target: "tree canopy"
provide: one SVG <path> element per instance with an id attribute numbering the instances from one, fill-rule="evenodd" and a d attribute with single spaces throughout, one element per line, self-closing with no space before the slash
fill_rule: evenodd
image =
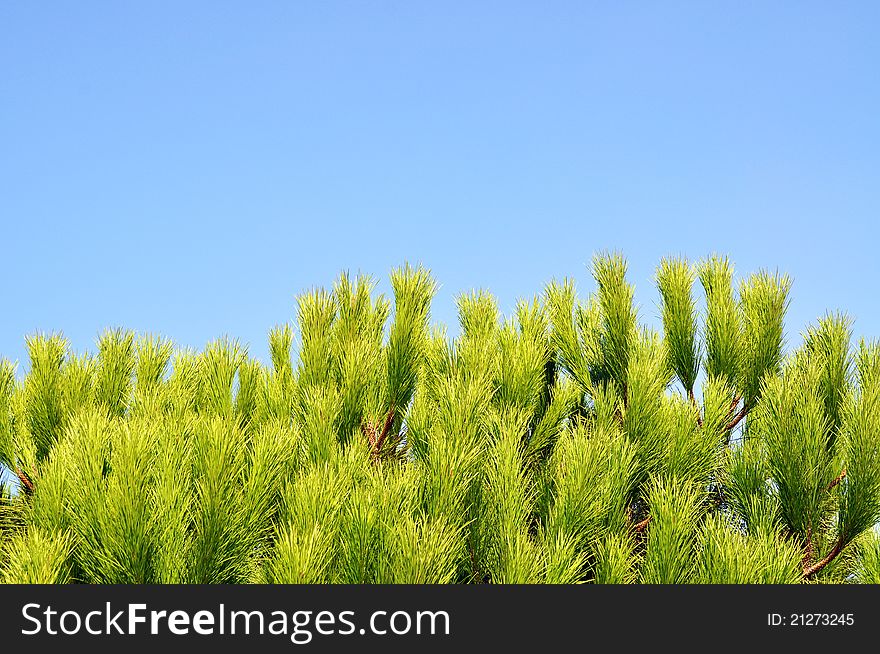
<path id="1" fill-rule="evenodd" d="M 880 583 L 880 543 L 874 529 L 880 514 L 880 344 L 854 338 L 848 316 L 829 313 L 804 330 L 801 344 L 786 346 L 784 326 L 791 284 L 787 276 L 765 271 L 738 280 L 727 257 L 663 259 L 656 270 L 660 331 L 642 324 L 622 256 L 603 252 L 592 259 L 593 293 L 580 298 L 573 279 L 550 282 L 538 296 L 518 303 L 512 316 L 502 316 L 493 295 L 480 290 L 457 298 L 459 333 L 453 339 L 429 318 L 436 285 L 427 269 L 405 265 L 391 273 L 392 298 L 377 294 L 373 278 L 341 274 L 331 289 L 316 289 L 299 297 L 296 319 L 269 332 L 270 365 L 251 358 L 242 343 L 222 337 L 199 351 L 177 348 L 168 339 L 114 328 L 99 336 L 96 353 L 75 354 L 60 333 L 39 333 L 26 339 L 30 362 L 25 373 L 0 359 L 0 462 L 18 481 L 0 490 L 0 580 L 19 583 Z"/>

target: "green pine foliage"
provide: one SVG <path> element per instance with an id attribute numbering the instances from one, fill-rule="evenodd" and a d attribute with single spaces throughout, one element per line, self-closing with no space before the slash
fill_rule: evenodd
<path id="1" fill-rule="evenodd" d="M 504 317 L 492 295 L 483 289 L 458 297 L 458 336 L 451 338 L 429 316 L 437 284 L 426 269 L 406 265 L 390 273 L 390 298 L 378 293 L 373 278 L 342 274 L 330 289 L 314 289 L 299 297 L 295 321 L 270 330 L 268 364 L 251 357 L 245 345 L 224 336 L 198 352 L 177 348 L 165 338 L 115 328 L 100 335 L 95 353 L 75 354 L 62 334 L 37 334 L 27 339 L 28 361 L 21 366 L 0 359 L 0 463 L 13 483 L 0 485 L 0 580 L 13 583 L 880 583 L 880 343 L 853 340 L 851 319 L 830 312 L 805 330 L 800 343 L 787 342 L 784 328 L 791 287 L 789 277 L 764 270 L 738 281 L 729 259 L 715 255 L 697 263 L 670 256 L 658 265 L 656 329 L 643 322 L 622 255 L 602 252 L 593 259 L 594 292 L 581 300 L 572 279 L 555 281 Z"/>

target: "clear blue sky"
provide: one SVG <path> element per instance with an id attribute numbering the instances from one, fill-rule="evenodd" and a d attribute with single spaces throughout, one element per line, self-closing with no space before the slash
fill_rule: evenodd
<path id="1" fill-rule="evenodd" d="M 880 198 L 880 3 L 872 2 L 160 2 L 6 2 L 0 5 L 0 237 L 2 248 L 0 354 L 24 361 L 24 335 L 39 330 L 63 330 L 78 351 L 90 347 L 103 327 L 120 325 L 169 336 L 196 348 L 224 333 L 239 338 L 264 359 L 269 327 L 293 318 L 296 294 L 314 285 L 329 285 L 341 269 L 373 273 L 386 283 L 388 270 L 406 260 L 425 263 L 442 284 L 432 312 L 436 321 L 454 320 L 454 296 L 476 286 L 493 290 L 505 310 L 555 277 L 575 276 L 584 295 L 592 286 L 586 266 L 596 249 L 620 249 L 628 258 L 645 320 L 656 320 L 656 293 L 650 278 L 661 255 L 681 253 L 696 259 L 714 250 L 730 254 L 743 274 L 766 266 L 791 273 L 795 280 L 789 326 L 791 338 L 826 309 L 845 308 L 856 318 L 856 333 L 880 337 L 880 308 L 877 301 Z"/>

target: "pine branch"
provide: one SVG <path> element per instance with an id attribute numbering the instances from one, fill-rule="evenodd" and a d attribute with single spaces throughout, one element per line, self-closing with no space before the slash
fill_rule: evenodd
<path id="1" fill-rule="evenodd" d="M 647 517 L 637 523 L 633 524 L 633 529 L 638 533 L 643 532 L 648 526 L 651 520 L 651 516 L 649 514 Z"/>
<path id="2" fill-rule="evenodd" d="M 843 481 L 847 474 L 846 468 L 844 468 L 840 474 L 828 485 L 827 490 L 831 490 L 832 489 Z"/>
<path id="3" fill-rule="evenodd" d="M 725 429 L 726 431 L 730 431 L 734 429 L 742 420 L 747 414 L 749 409 L 747 405 L 743 404 L 742 408 L 740 410 L 726 426 Z"/>
<path id="4" fill-rule="evenodd" d="M 371 456 L 375 458 L 378 457 L 387 438 L 391 430 L 395 416 L 395 411 L 393 407 L 389 410 L 380 433 L 377 426 L 373 426 L 368 424 L 361 424 L 361 432 L 366 436 L 371 450 Z"/>
<path id="5" fill-rule="evenodd" d="M 375 449 L 377 455 L 380 451 L 391 429 L 395 415 L 395 411 L 393 406 L 389 411 L 381 432 L 376 440 Z"/>
<path id="6" fill-rule="evenodd" d="M 802 559 L 802 566 L 804 570 L 809 569 L 812 564 L 814 554 L 814 550 L 812 538 L 812 528 L 808 526 L 807 530 L 806 541 L 804 549 L 804 553 Z"/>
<path id="7" fill-rule="evenodd" d="M 698 404 L 692 387 L 688 389 L 688 396 L 692 404 L 697 412 L 697 422 L 698 426 L 702 428 L 703 424 L 703 420 L 700 414 L 700 408 Z"/>
<path id="8" fill-rule="evenodd" d="M 838 556 L 841 552 L 843 550 L 844 544 L 842 539 L 838 539 L 834 546 L 831 550 L 824 558 L 813 565 L 804 567 L 803 573 L 805 578 L 808 578 L 822 570 Z"/>
<path id="9" fill-rule="evenodd" d="M 375 438 L 376 440 L 375 428 L 371 425 L 362 422 L 361 427 L 361 432 L 366 438 L 370 446 L 371 453 L 375 446 Z"/>
<path id="10" fill-rule="evenodd" d="M 736 395 L 731 402 L 728 412 L 732 414 L 743 397 L 740 395 Z"/>
<path id="11" fill-rule="evenodd" d="M 27 473 L 21 469 L 17 469 L 16 474 L 20 482 L 22 487 L 27 495 L 32 494 L 35 488 L 35 486 L 33 482 Z"/>

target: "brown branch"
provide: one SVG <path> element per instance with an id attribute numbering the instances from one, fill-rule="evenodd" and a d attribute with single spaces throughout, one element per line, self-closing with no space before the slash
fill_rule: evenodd
<path id="1" fill-rule="evenodd" d="M 651 520 L 651 516 L 649 514 L 647 517 L 632 526 L 637 533 L 640 533 L 646 529 Z"/>
<path id="2" fill-rule="evenodd" d="M 736 408 L 742 398 L 742 396 L 740 395 L 736 395 L 733 399 L 729 408 L 728 413 L 731 415 Z"/>
<path id="3" fill-rule="evenodd" d="M 361 431 L 366 436 L 370 446 L 371 454 L 374 458 L 378 456 L 381 451 L 383 445 L 391 430 L 396 412 L 392 406 L 387 415 L 381 431 L 377 433 L 378 429 L 378 425 L 374 426 L 367 424 L 361 424 Z"/>
<path id="4" fill-rule="evenodd" d="M 693 388 L 689 388 L 688 391 L 688 396 L 697 413 L 697 422 L 698 426 L 702 428 L 703 424 L 702 418 L 700 414 L 700 408 L 696 400 Z"/>
<path id="5" fill-rule="evenodd" d="M 389 433 L 395 416 L 395 412 L 393 408 L 390 408 L 384 424 L 382 430 L 377 439 L 375 448 L 377 453 L 381 450 L 385 440 Z"/>
<path id="6" fill-rule="evenodd" d="M 815 564 L 810 566 L 805 566 L 803 572 L 804 576 L 808 578 L 820 571 L 838 556 L 842 550 L 844 545 L 842 539 L 838 539 L 831 551 L 821 560 Z"/>
<path id="7" fill-rule="evenodd" d="M 17 469 L 16 474 L 20 482 L 23 489 L 25 490 L 26 494 L 32 494 L 35 487 L 33 482 L 27 474 L 22 469 Z"/>
<path id="8" fill-rule="evenodd" d="M 742 420 L 748 412 L 748 408 L 745 403 L 740 410 L 733 418 L 725 427 L 725 431 L 730 431 L 736 427 Z"/>
<path id="9" fill-rule="evenodd" d="M 374 447 L 375 441 L 375 430 L 370 424 L 362 423 L 360 427 L 362 433 L 366 438 L 370 446 L 371 452 Z"/>
<path id="10" fill-rule="evenodd" d="M 812 529 L 809 525 L 807 528 L 806 541 L 802 558 L 802 568 L 806 571 L 812 564 L 814 553 L 814 549 L 812 539 Z"/>
<path id="11" fill-rule="evenodd" d="M 840 474 L 828 485 L 827 490 L 831 490 L 836 486 L 841 483 L 841 481 L 847 476 L 847 471 L 845 467 Z"/>

